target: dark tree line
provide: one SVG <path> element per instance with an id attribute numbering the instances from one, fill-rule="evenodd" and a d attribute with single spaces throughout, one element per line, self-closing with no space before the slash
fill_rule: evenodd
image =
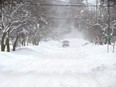
<path id="1" fill-rule="evenodd" d="M 17 45 L 19 44 L 26 45 L 26 41 L 27 42 L 29 37 L 31 36 L 33 38 L 29 41 L 34 43 L 32 44 L 34 45 L 38 45 L 39 42 L 42 37 L 45 37 L 41 35 L 43 35 L 43 31 L 44 32 L 48 30 L 44 28 L 47 23 L 47 21 L 44 16 L 43 10 L 43 8 L 45 13 L 46 11 L 44 7 L 42 8 L 38 5 L 34 5 L 34 3 L 39 3 L 39 2 L 35 0 L 29 1 L 25 0 L 27 1 L 21 0 L 2 0 L 0 3 L 1 7 L 0 12 L 1 16 L 0 17 L 0 37 L 1 51 L 5 51 L 6 48 L 7 52 L 10 52 L 10 46 L 12 42 L 13 47 L 13 51 L 15 51 Z"/>
<path id="2" fill-rule="evenodd" d="M 116 35 L 116 25 L 115 27 L 116 21 L 116 6 L 115 8 L 116 1 L 114 0 L 100 0 L 100 2 L 97 2 L 96 5 L 92 6 L 88 4 L 88 8 L 87 6 L 84 12 L 85 15 L 82 16 L 82 20 L 85 22 L 80 24 L 82 24 L 82 27 L 80 27 L 84 30 L 82 30 L 84 33 L 87 40 L 88 38 L 88 40 L 98 44 L 107 44 L 105 43 L 111 44 L 112 38 L 113 37 L 115 37 Z M 99 0 L 95 0 L 97 1 Z M 108 5 L 109 3 L 109 7 Z M 85 28 L 82 28 L 83 27 Z"/>

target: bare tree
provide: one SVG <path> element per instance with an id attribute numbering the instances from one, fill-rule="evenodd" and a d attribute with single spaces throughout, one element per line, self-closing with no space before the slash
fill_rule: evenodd
<path id="1" fill-rule="evenodd" d="M 15 29 L 19 29 L 17 28 L 23 25 L 22 24 L 26 23 L 29 19 L 30 14 L 28 13 L 30 12 L 25 9 L 25 5 L 20 3 L 16 3 L 16 2 L 12 0 L 13 1 L 9 2 L 5 1 L 3 4 L 1 11 L 2 16 L 1 21 L 2 28 L 2 32 L 1 47 L 1 51 L 5 51 L 5 47 L 7 46 L 7 52 L 11 51 L 10 50 L 9 39 L 10 41 L 10 33 L 14 31 Z"/>

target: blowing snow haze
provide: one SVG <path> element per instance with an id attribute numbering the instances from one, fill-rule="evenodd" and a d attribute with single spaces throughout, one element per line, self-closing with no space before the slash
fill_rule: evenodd
<path id="1" fill-rule="evenodd" d="M 75 29 L 72 29 L 70 33 L 64 35 L 63 38 L 64 39 L 74 39 L 83 38 L 83 34 L 79 31 Z"/>

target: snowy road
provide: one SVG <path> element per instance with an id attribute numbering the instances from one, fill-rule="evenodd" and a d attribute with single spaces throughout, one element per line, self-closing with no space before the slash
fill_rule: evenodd
<path id="1" fill-rule="evenodd" d="M 49 42 L 44 44 L 40 44 L 40 46 L 38 47 L 23 47 L 15 52 L 9 53 L 0 53 L 0 63 L 0 87 L 116 87 L 116 82 L 115 84 L 116 78 L 116 73 L 115 75 L 116 69 L 116 60 L 114 60 L 116 55 L 111 53 L 110 54 L 106 54 L 105 49 L 105 47 L 101 46 L 100 47 L 96 46 L 92 46 L 91 44 L 84 46 L 82 45 L 86 42 L 79 40 L 80 41 L 72 40 L 69 48 L 62 48 L 60 43 L 58 42 Z"/>
<path id="2" fill-rule="evenodd" d="M 3 79 L 1 80 L 0 81 L 2 84 L 0 86 L 3 87 L 7 87 L 9 83 L 9 86 L 12 87 L 99 87 L 99 81 L 98 84 L 94 77 L 90 74 L 77 74 L 73 75 L 73 73 L 71 74 L 63 74 L 65 75 L 56 74 L 52 73 L 51 75 L 49 74 L 33 74 L 17 75 L 7 74 L 3 75 L 5 74 L 0 75 L 0 77 Z M 5 78 L 3 77 L 7 77 L 7 79 Z"/>

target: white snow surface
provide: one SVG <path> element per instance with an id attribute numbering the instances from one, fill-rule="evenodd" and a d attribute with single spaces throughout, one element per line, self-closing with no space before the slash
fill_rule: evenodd
<path id="1" fill-rule="evenodd" d="M 81 39 L 68 39 L 70 42 L 70 47 L 63 48 L 62 45 L 62 41 L 57 41 L 41 42 L 39 46 L 31 46 L 21 47 L 16 50 L 18 51 L 8 53 L 2 52 L 0 52 L 0 87 L 116 87 L 116 52 L 112 54 L 112 46 L 110 46 L 110 51 L 108 54 L 106 50 L 108 46 L 104 45 L 100 46 L 91 44 L 85 40 Z"/>

